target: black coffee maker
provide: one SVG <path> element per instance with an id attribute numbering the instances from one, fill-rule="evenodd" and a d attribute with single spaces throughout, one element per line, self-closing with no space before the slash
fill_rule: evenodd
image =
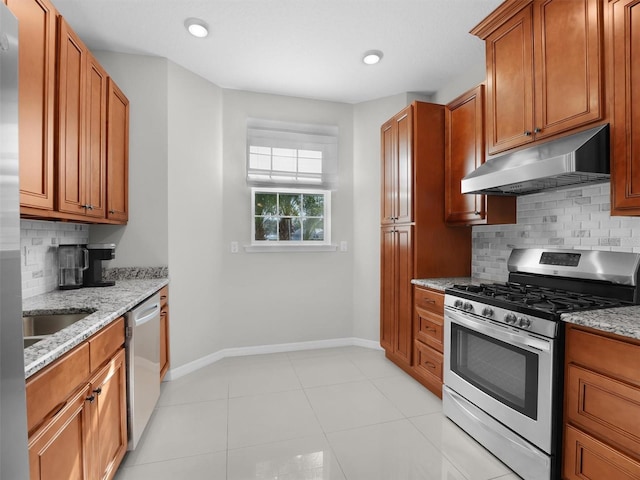
<path id="1" fill-rule="evenodd" d="M 83 273 L 83 287 L 96 287 L 111 286 L 115 285 L 115 281 L 111 281 L 103 280 L 103 275 L 102 262 L 105 260 L 110 260 L 115 258 L 115 244 L 88 244 L 86 248 L 88 252 L 88 268 Z"/>

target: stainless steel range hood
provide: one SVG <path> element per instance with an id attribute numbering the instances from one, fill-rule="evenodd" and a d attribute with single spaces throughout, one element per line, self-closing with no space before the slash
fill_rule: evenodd
<path id="1" fill-rule="evenodd" d="M 509 152 L 491 157 L 477 169 L 461 180 L 461 193 L 470 193 L 494 195 L 520 195 L 561 188 L 575 185 L 606 182 L 610 179 L 609 150 L 609 124 L 601 126 L 526 149 L 515 152 Z"/>

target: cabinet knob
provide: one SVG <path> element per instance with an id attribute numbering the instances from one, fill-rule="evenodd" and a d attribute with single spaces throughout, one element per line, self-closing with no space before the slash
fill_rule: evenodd
<path id="1" fill-rule="evenodd" d="M 475 211 L 474 214 L 476 215 L 480 215 L 480 212 L 479 211 Z"/>
<path id="2" fill-rule="evenodd" d="M 535 128 L 534 131 L 534 133 L 539 133 L 543 130 L 540 128 Z"/>
<path id="3" fill-rule="evenodd" d="M 115 214 L 115 210 L 109 210 L 110 215 L 111 214 Z"/>
<path id="4" fill-rule="evenodd" d="M 524 134 L 526 136 L 531 136 L 532 134 L 532 132 L 530 131 L 525 131 Z"/>
<path id="5" fill-rule="evenodd" d="M 90 402 L 88 403 L 93 403 L 95 399 L 95 395 L 90 395 L 92 396 L 86 397 L 86 401 Z"/>
<path id="6" fill-rule="evenodd" d="M 100 387 L 96 388 L 98 389 L 93 390 L 93 393 L 97 394 L 95 395 L 100 395 L 102 392 L 102 388 Z"/>

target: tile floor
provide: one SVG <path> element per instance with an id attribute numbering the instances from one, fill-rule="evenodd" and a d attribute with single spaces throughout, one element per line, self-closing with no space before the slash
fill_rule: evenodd
<path id="1" fill-rule="evenodd" d="M 135 452 L 129 452 L 118 472 L 116 480 L 162 480 L 166 479 L 213 480 L 487 480 L 518 480 L 517 476 L 441 414 L 441 401 L 386 359 L 381 351 L 352 347 L 336 348 L 225 359 L 182 378 L 164 384 L 159 404 Z"/>

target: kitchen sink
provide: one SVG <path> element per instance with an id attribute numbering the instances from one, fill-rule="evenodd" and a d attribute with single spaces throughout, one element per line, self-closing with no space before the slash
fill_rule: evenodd
<path id="1" fill-rule="evenodd" d="M 90 315 L 93 312 L 84 312 L 82 313 L 71 313 L 42 315 L 26 316 L 22 317 L 23 325 L 24 349 L 46 338 Z"/>

